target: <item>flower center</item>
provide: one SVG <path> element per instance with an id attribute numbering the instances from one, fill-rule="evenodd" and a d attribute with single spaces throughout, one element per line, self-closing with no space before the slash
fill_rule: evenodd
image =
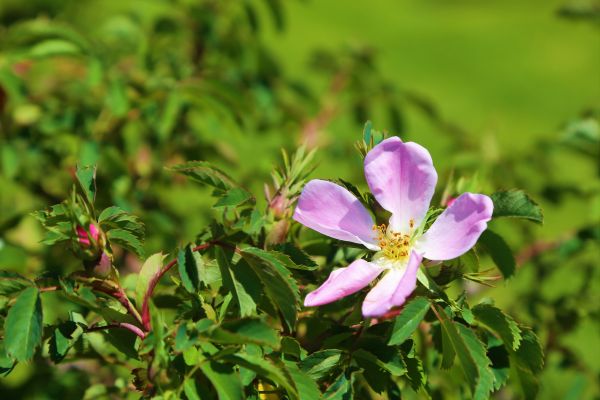
<path id="1" fill-rule="evenodd" d="M 410 229 L 408 234 L 393 231 L 384 224 L 373 226 L 373 230 L 377 232 L 377 238 L 379 246 L 381 249 L 380 254 L 386 258 L 393 261 L 404 261 L 409 257 L 411 245 L 411 238 L 414 228 L 414 221 L 412 218 L 409 222 Z"/>

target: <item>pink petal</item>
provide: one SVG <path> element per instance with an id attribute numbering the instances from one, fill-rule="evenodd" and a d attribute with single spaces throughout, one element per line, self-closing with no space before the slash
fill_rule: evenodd
<path id="1" fill-rule="evenodd" d="M 415 227 L 420 224 L 427 211 L 434 192 L 437 179 L 437 175 L 429 152 L 420 145 L 410 142 L 404 143 L 397 137 L 392 137 L 383 141 L 372 149 L 365 158 L 365 176 L 371 191 L 381 206 L 392 213 L 390 224 L 395 232 L 409 232 L 409 221 L 413 219 Z"/>
<path id="2" fill-rule="evenodd" d="M 422 260 L 422 256 L 413 251 L 405 269 L 390 269 L 384 276 L 367 295 L 362 306 L 362 313 L 364 317 L 378 317 L 383 315 L 388 312 L 391 308 L 402 305 L 414 290 L 416 286 L 418 268 Z"/>
<path id="3" fill-rule="evenodd" d="M 312 180 L 305 185 L 297 205 L 293 219 L 318 232 L 336 239 L 362 244 L 373 251 L 378 249 L 373 228 L 374 223 L 370 214 L 358 199 L 346 189 L 334 183 L 322 180 Z"/>
<path id="4" fill-rule="evenodd" d="M 362 259 L 358 259 L 345 268 L 341 268 L 333 271 L 325 282 L 318 288 L 306 296 L 304 303 L 305 306 L 317 306 L 333 302 L 358 291 L 364 288 L 380 274 L 383 269 L 375 264 L 366 261 Z"/>
<path id="5" fill-rule="evenodd" d="M 460 256 L 473 247 L 481 234 L 487 227 L 487 222 L 491 219 L 493 211 L 493 202 L 488 196 L 480 194 L 464 193 L 457 198 L 437 219 L 417 243 L 419 250 L 424 253 L 425 257 L 432 260 L 449 260 Z"/>
<path id="6" fill-rule="evenodd" d="M 80 226 L 76 226 L 76 231 L 79 243 L 89 246 L 90 245 L 90 241 L 84 228 Z"/>
<path id="7" fill-rule="evenodd" d="M 98 240 L 99 234 L 99 229 L 94 224 L 90 224 L 89 229 L 90 234 L 92 238 L 96 241 Z"/>

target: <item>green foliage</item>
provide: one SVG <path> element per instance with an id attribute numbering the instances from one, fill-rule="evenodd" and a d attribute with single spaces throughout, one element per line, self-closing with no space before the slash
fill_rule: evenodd
<path id="1" fill-rule="evenodd" d="M 598 283 L 598 151 L 600 140 L 599 110 L 577 99 L 591 99 L 584 53 L 586 32 L 569 35 L 569 24 L 551 25 L 557 16 L 590 20 L 592 6 L 564 4 L 554 17 L 550 11 L 524 25 L 538 32 L 557 32 L 569 48 L 548 40 L 526 59 L 489 45 L 525 36 L 511 7 L 494 5 L 511 14 L 513 31 L 494 38 L 476 31 L 508 18 L 506 14 L 468 11 L 486 24 L 454 23 L 467 9 L 455 6 L 430 10 L 426 4 L 370 7 L 366 16 L 360 8 L 316 2 L 309 5 L 270 0 L 223 2 L 211 0 L 131 3 L 112 0 L 76 2 L 6 0 L 0 4 L 0 370 L 0 391 L 8 398 L 311 399 L 598 397 Z M 432 224 L 452 199 L 465 192 L 492 193 L 495 217 L 474 248 L 453 261 L 424 261 L 415 292 L 404 305 L 377 319 L 363 319 L 359 308 L 368 288 L 332 304 L 304 308 L 303 299 L 335 270 L 365 256 L 365 250 L 313 233 L 293 220 L 297 199 L 310 177 L 335 180 L 355 194 L 381 224 L 390 219 L 363 183 L 362 156 L 392 134 L 424 145 L 432 154 L 444 192 L 433 199 L 424 228 Z M 494 60 L 469 68 L 446 56 L 446 68 L 423 68 L 430 53 L 413 52 L 435 39 L 449 54 L 458 55 L 452 38 L 479 38 L 504 59 L 520 59 L 529 66 L 516 86 Z M 354 43 L 340 50 L 334 45 L 348 30 L 335 29 L 352 15 L 370 19 L 388 8 L 412 21 L 397 53 L 385 51 L 386 14 L 362 36 L 379 35 L 382 52 Z M 495 110 L 493 129 L 461 110 L 473 108 L 473 100 Z M 346 7 L 337 20 L 327 20 L 326 32 L 311 12 Z M 502 86 L 459 83 L 491 75 L 501 75 Z M 290 29 L 302 30 L 301 47 L 292 34 L 279 40 L 290 16 Z M 391 54 L 400 54 L 402 68 L 389 77 L 383 72 L 396 64 Z M 478 40 L 468 40 L 469 59 L 478 60 Z M 553 66 L 556 74 L 546 74 L 534 61 Z M 329 39 L 319 50 L 310 44 L 325 37 Z M 507 103 L 514 108 L 514 119 L 505 115 Z M 414 18 L 416 10 L 427 10 L 427 18 Z M 570 116 L 557 133 L 548 130 Z M 435 36 L 422 22 L 438 26 Z"/>
<path id="2" fill-rule="evenodd" d="M 395 319 L 390 339 L 388 343 L 390 345 L 396 345 L 402 343 L 411 336 L 425 316 L 430 307 L 429 301 L 425 298 L 421 297 L 417 297 L 405 305 L 402 313 Z"/>
<path id="3" fill-rule="evenodd" d="M 505 217 L 520 218 L 530 220 L 537 223 L 543 223 L 543 216 L 541 208 L 524 192 L 521 190 L 511 190 L 509 191 L 502 191 L 494 193 L 491 195 L 494 205 L 494 218 Z"/>
<path id="4" fill-rule="evenodd" d="M 42 336 L 42 326 L 43 316 L 39 290 L 33 287 L 29 287 L 21 292 L 16 299 L 15 303 L 10 309 L 4 324 L 4 343 L 7 354 L 13 357 L 18 361 L 27 361 L 33 357 L 35 349 L 41 344 Z"/>

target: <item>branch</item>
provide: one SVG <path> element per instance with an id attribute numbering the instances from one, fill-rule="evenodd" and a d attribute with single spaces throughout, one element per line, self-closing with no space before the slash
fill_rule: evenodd
<path id="1" fill-rule="evenodd" d="M 173 267 L 177 264 L 177 259 L 173 259 L 167 264 L 153 277 L 149 283 L 148 288 L 143 300 L 141 320 L 142 320 L 142 324 L 147 331 L 151 330 L 149 306 L 149 301 L 152 296 L 156 286 L 162 277 Z M 222 247 L 233 248 L 229 244 L 214 240 L 197 246 L 192 249 L 193 252 L 205 250 L 215 245 L 218 245 Z M 238 248 L 233 247 L 234 250 Z"/>
<path id="2" fill-rule="evenodd" d="M 134 317 L 139 324 L 143 325 L 142 319 L 138 311 L 128 298 L 124 290 L 120 286 L 117 288 L 111 288 L 98 285 L 93 285 L 93 289 L 97 291 L 105 294 L 116 299 L 127 309 L 128 313 Z"/>

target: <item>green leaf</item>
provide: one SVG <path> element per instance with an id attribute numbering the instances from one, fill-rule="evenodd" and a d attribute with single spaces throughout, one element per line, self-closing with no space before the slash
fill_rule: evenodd
<path id="1" fill-rule="evenodd" d="M 519 347 L 521 340 L 521 332 L 516 322 L 512 318 L 505 314 L 500 309 L 488 304 L 480 304 L 472 308 L 472 311 L 477 321 L 496 333 L 509 348 L 515 350 Z"/>
<path id="2" fill-rule="evenodd" d="M 89 203 L 89 204 L 93 205 L 95 200 L 96 192 L 96 166 L 78 166 L 76 172 L 76 177 L 79 184 Z"/>
<path id="3" fill-rule="evenodd" d="M 266 346 L 273 348 L 279 348 L 279 338 L 275 330 L 259 319 L 253 318 L 251 319 L 242 319 L 230 322 L 226 322 L 207 331 L 201 334 L 208 336 L 214 342 L 224 344 L 242 344 L 253 343 Z"/>
<path id="4" fill-rule="evenodd" d="M 170 170 L 183 174 L 196 181 L 213 187 L 222 192 L 226 192 L 238 186 L 236 182 L 224 172 L 205 161 L 192 161 L 184 164 L 172 166 Z"/>
<path id="5" fill-rule="evenodd" d="M 16 363 L 7 353 L 5 347 L 4 341 L 0 341 L 0 375 L 7 376 L 13 369 Z"/>
<path id="6" fill-rule="evenodd" d="M 285 243 L 274 246 L 274 248 L 277 252 L 282 253 L 292 262 L 285 262 L 286 267 L 294 269 L 309 270 L 309 271 L 316 270 L 318 266 L 310 257 L 306 252 L 302 250 L 290 243 Z"/>
<path id="7" fill-rule="evenodd" d="M 245 203 L 253 198 L 252 194 L 241 188 L 237 187 L 229 190 L 221 197 L 213 207 L 234 207 Z"/>
<path id="8" fill-rule="evenodd" d="M 143 245 L 139 238 L 127 230 L 121 229 L 112 229 L 106 233 L 109 242 L 117 244 L 128 250 L 132 251 L 140 257 L 143 257 L 144 253 Z"/>
<path id="9" fill-rule="evenodd" d="M 536 374 L 541 372 L 543 370 L 544 362 L 544 357 L 542 347 L 536 334 L 530 329 L 521 327 L 522 333 L 522 340 L 520 345 L 516 351 L 515 356 L 520 366 L 529 370 Z"/>
<path id="10" fill-rule="evenodd" d="M 236 354 L 223 357 L 225 359 L 237 365 L 247 368 L 268 379 L 283 388 L 291 399 L 299 399 L 298 393 L 295 387 L 288 377 L 286 373 L 280 369 L 281 368 L 272 362 L 259 356 L 245 353 L 236 353 Z"/>
<path id="11" fill-rule="evenodd" d="M 508 380 L 509 376 L 510 368 L 509 354 L 505 347 L 500 340 L 496 339 L 498 343 L 488 344 L 488 356 L 492 362 L 491 369 L 494 376 L 494 390 L 498 390 L 504 386 Z"/>
<path id="12" fill-rule="evenodd" d="M 231 258 L 231 254 L 227 254 L 220 246 L 215 249 L 216 260 L 220 270 L 223 284 L 233 296 L 239 307 L 241 317 L 252 316 L 256 311 L 256 304 L 253 299 L 240 282 L 236 278 L 233 272 L 232 267 L 230 262 Z"/>
<path id="13" fill-rule="evenodd" d="M 494 205 L 493 218 L 507 217 L 527 219 L 537 223 L 543 223 L 543 214 L 541 209 L 538 204 L 533 201 L 526 193 L 520 190 L 510 190 L 506 191 L 500 191 L 490 195 Z"/>
<path id="14" fill-rule="evenodd" d="M 490 393 L 494 387 L 494 375 L 490 368 L 491 362 L 487 356 L 486 350 L 484 346 L 479 340 L 473 331 L 469 328 L 461 324 L 456 323 L 459 332 L 471 356 L 475 362 L 477 368 L 478 374 L 477 382 L 474 388 L 473 399 L 488 399 Z"/>
<path id="15" fill-rule="evenodd" d="M 299 301 L 299 289 L 289 270 L 285 266 L 287 262 L 291 262 L 288 257 L 280 253 L 266 251 L 253 247 L 249 247 L 242 250 L 241 255 L 248 263 L 252 268 L 263 284 L 265 292 L 269 298 L 281 313 L 283 320 L 287 325 L 288 329 L 292 330 L 295 324 L 297 315 L 297 305 Z"/>
<path id="16" fill-rule="evenodd" d="M 516 268 L 516 262 L 512 252 L 508 245 L 501 236 L 488 229 L 481 234 L 479 241 L 481 244 L 489 254 L 505 279 L 507 279 L 514 275 Z"/>
<path id="17" fill-rule="evenodd" d="M 188 400 L 201 400 L 197 390 L 195 380 L 190 378 L 186 379 L 185 379 L 183 387 L 184 388 L 184 392 Z"/>
<path id="18" fill-rule="evenodd" d="M 49 352 L 51 360 L 55 363 L 62 361 L 71 347 L 74 340 L 78 338 L 83 331 L 74 321 L 66 321 L 55 328 L 49 342 Z M 76 331 L 78 331 L 79 335 L 75 335 Z"/>
<path id="19" fill-rule="evenodd" d="M 406 340 L 400 347 L 403 360 L 406 366 L 406 376 L 410 384 L 414 391 L 417 391 L 425 385 L 427 377 L 424 371 L 422 362 L 416 353 L 416 349 L 412 340 Z"/>
<path id="20" fill-rule="evenodd" d="M 354 397 L 353 389 L 354 375 L 352 374 L 343 373 L 338 376 L 323 394 L 323 400 L 352 400 Z"/>
<path id="21" fill-rule="evenodd" d="M 234 371 L 232 367 L 212 361 L 211 363 L 204 362 L 199 364 L 199 367 L 202 372 L 209 380 L 216 390 L 219 398 L 219 400 L 239 400 L 245 398 L 240 378 L 238 373 Z"/>
<path id="22" fill-rule="evenodd" d="M 437 316 L 443 329 L 446 333 L 455 353 L 460 361 L 461 367 L 472 391 L 474 399 L 486 399 L 493 387 L 494 379 L 493 375 L 489 367 L 490 362 L 486 355 L 486 351 L 483 345 L 477 338 L 471 329 L 463 325 L 450 320 L 445 312 L 440 306 L 433 305 Z"/>
<path id="23" fill-rule="evenodd" d="M 156 253 L 148 258 L 144 263 L 138 274 L 135 290 L 135 294 L 136 304 L 141 307 L 150 284 L 153 280 L 157 278 L 158 274 L 162 268 L 163 264 L 164 256 L 162 253 Z"/>
<path id="24" fill-rule="evenodd" d="M 192 250 L 191 246 L 186 246 L 186 248 L 179 251 L 178 254 L 178 269 L 184 288 L 191 293 L 197 293 L 200 287 L 199 270 L 197 263 Z"/>
<path id="25" fill-rule="evenodd" d="M 8 271 L 0 271 L 0 296 L 10 296 L 16 294 L 24 289 L 33 285 L 31 281 L 19 274 L 14 272 Z"/>
<path id="26" fill-rule="evenodd" d="M 318 399 L 322 396 L 317 385 L 316 381 L 312 379 L 306 374 L 300 370 L 297 364 L 291 361 L 283 360 L 284 365 L 287 369 L 297 391 L 300 400 L 309 400 Z"/>
<path id="27" fill-rule="evenodd" d="M 377 356 L 363 349 L 358 349 L 352 352 L 352 357 L 359 360 L 359 366 L 361 364 L 360 360 L 365 361 L 369 369 L 380 369 L 387 372 L 393 376 L 399 376 L 403 375 L 408 371 L 405 364 L 400 356 L 396 354 L 396 357 L 391 357 L 387 360 L 384 360 Z M 393 349 L 390 353 L 394 353 Z"/>
<path id="28" fill-rule="evenodd" d="M 417 328 L 419 324 L 425 316 L 430 307 L 430 304 L 427 298 L 423 297 L 417 297 L 408 303 L 407 303 L 398 317 L 394 321 L 391 336 L 387 345 L 395 345 L 403 342 L 410 337 Z"/>
<path id="29" fill-rule="evenodd" d="M 34 287 L 30 287 L 22 291 L 9 311 L 4 326 L 6 351 L 18 361 L 24 361 L 28 360 L 32 357 L 37 346 L 40 345 L 42 337 L 42 321 L 43 321 L 41 300 L 39 294 L 39 290 Z"/>
<path id="30" fill-rule="evenodd" d="M 343 352 L 337 349 L 328 349 L 326 350 L 318 351 L 311 354 L 299 363 L 299 368 L 312 379 L 319 380 L 329 373 L 331 370 L 339 365 L 342 358 Z"/>
<path id="31" fill-rule="evenodd" d="M 47 39 L 32 46 L 29 51 L 29 57 L 40 58 L 59 56 L 76 55 L 81 54 L 81 49 L 73 43 L 62 39 Z"/>

